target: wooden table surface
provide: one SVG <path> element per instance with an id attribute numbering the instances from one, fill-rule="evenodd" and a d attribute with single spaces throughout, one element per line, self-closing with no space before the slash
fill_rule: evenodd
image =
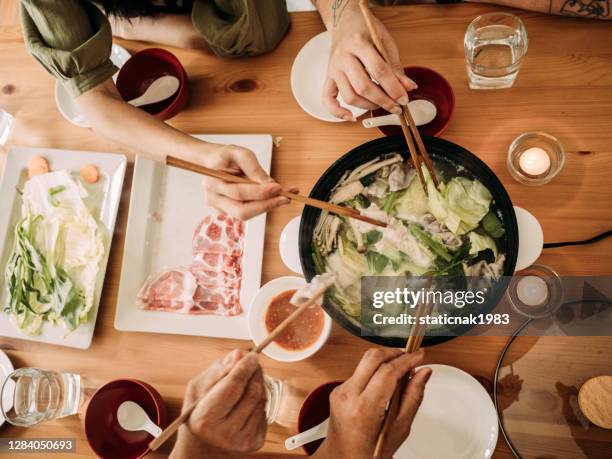
<path id="1" fill-rule="evenodd" d="M 610 23 L 519 12 L 529 32 L 529 50 L 513 89 L 478 92 L 467 88 L 462 37 L 469 22 L 477 15 L 501 8 L 473 4 L 391 7 L 375 10 L 400 45 L 402 61 L 406 64 L 428 66 L 447 76 L 456 94 L 456 110 L 444 137 L 465 147 L 487 162 L 505 185 L 514 203 L 529 210 L 542 222 L 546 241 L 583 239 L 612 227 L 612 45 L 612 27 Z M 272 54 L 256 58 L 224 61 L 197 51 L 173 49 L 189 74 L 191 94 L 188 106 L 169 123 L 187 133 L 267 133 L 283 138 L 273 154 L 272 175 L 285 184 L 296 184 L 306 193 L 325 169 L 341 154 L 380 135 L 357 124 L 320 122 L 304 113 L 292 97 L 289 78 L 292 61 L 301 47 L 324 28 L 316 13 L 295 13 L 289 34 Z M 76 372 L 101 383 L 121 376 L 147 380 L 163 394 L 173 416 L 178 413 L 185 383 L 214 359 L 237 347 L 246 347 L 246 342 L 195 337 L 118 332 L 113 326 L 131 184 L 131 164 L 127 173 L 93 343 L 87 351 L 1 338 L 0 344 L 17 366 L 29 366 Z M 25 52 L 15 0 L 0 3 L 0 105 L 15 115 L 16 121 L 8 146 L 15 145 L 126 153 L 131 160 L 135 152 L 123 150 L 89 131 L 69 124 L 54 107 L 54 80 Z M 285 437 L 295 432 L 295 410 L 306 393 L 324 381 L 347 378 L 369 344 L 335 325 L 329 342 L 321 352 L 302 363 L 284 364 L 261 357 L 266 374 L 286 380 L 292 389 L 292 403 L 283 425 L 270 426 L 266 444 L 257 457 L 290 457 L 282 445 Z M 520 132 L 543 130 L 557 136 L 566 148 L 566 167 L 552 183 L 538 189 L 520 185 L 512 180 L 505 165 L 508 146 Z M 507 337 L 463 337 L 427 350 L 426 362 L 454 365 L 476 376 L 491 392 L 495 365 Z M 564 274 L 586 275 L 609 274 L 612 269 L 612 239 L 587 247 L 546 250 L 539 261 Z M 302 209 L 294 204 L 268 215 L 262 282 L 290 273 L 281 262 L 277 244 L 282 227 Z M 27 430 L 4 426 L 0 434 L 4 437 L 77 437 L 77 457 L 91 457 L 80 420 L 74 417 L 42 424 Z M 494 457 L 509 459 L 512 455 L 501 438 Z M 141 43 L 119 41 L 132 52 L 149 46 Z M 169 447 L 155 457 L 163 458 Z"/>

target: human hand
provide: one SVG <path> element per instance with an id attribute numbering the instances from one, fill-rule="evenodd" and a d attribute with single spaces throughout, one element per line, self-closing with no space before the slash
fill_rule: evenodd
<path id="1" fill-rule="evenodd" d="M 229 183 L 213 177 L 203 177 L 203 185 L 208 203 L 213 207 L 242 220 L 246 220 L 259 214 L 290 203 L 289 199 L 280 195 L 283 188 L 268 175 L 259 164 L 255 155 L 251 150 L 233 145 L 207 144 L 207 148 L 203 163 L 206 167 L 222 170 L 233 174 L 245 176 L 257 184 L 243 184 Z M 289 187 L 284 191 L 297 192 L 297 188 Z"/>
<path id="2" fill-rule="evenodd" d="M 264 442 L 267 429 L 265 408 L 266 400 L 262 370 L 255 355 L 236 350 L 224 358 L 216 361 L 206 370 L 188 383 L 183 404 L 183 410 L 197 402 L 188 420 L 179 430 L 177 441 L 171 457 L 177 459 L 196 457 L 226 457 L 232 453 L 248 453 L 260 449 Z"/>
<path id="3" fill-rule="evenodd" d="M 388 65 L 379 53 L 371 39 L 368 29 L 357 2 L 350 1 L 339 7 L 340 11 L 334 12 L 333 25 L 326 21 L 332 37 L 332 43 L 327 75 L 322 95 L 325 106 L 335 116 L 349 121 L 355 121 L 353 115 L 348 109 L 341 107 L 337 99 L 338 93 L 348 104 L 372 110 L 381 106 L 391 113 L 401 114 L 400 106 L 408 103 L 407 91 L 414 90 L 418 86 L 405 75 L 396 44 L 386 28 L 376 17 L 372 17 L 372 22 L 380 37 L 390 61 Z M 371 80 L 376 80 L 377 84 Z"/>
<path id="4" fill-rule="evenodd" d="M 398 349 L 378 348 L 367 351 L 358 365 L 352 377 L 334 390 L 330 396 L 330 420 L 328 436 L 317 452 L 317 457 L 344 457 L 372 459 L 378 437 L 384 418 L 387 404 L 402 378 L 422 363 L 424 354 L 422 350 L 411 354 L 407 354 Z M 423 398 L 426 383 L 432 372 L 428 367 L 415 372 L 402 393 L 399 406 L 383 447 L 384 458 L 391 458 L 408 436 L 414 418 Z"/>

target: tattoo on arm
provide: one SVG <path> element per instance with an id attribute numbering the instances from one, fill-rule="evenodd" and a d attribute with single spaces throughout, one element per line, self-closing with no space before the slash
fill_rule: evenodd
<path id="1" fill-rule="evenodd" d="M 340 17 L 342 14 L 345 8 L 350 0 L 332 0 L 332 5 L 331 7 L 332 11 L 333 25 L 335 27 L 340 19 Z"/>
<path id="2" fill-rule="evenodd" d="M 605 19 L 610 18 L 610 0 L 565 0 L 560 9 L 558 14 L 569 16 L 574 16 L 590 18 Z"/>

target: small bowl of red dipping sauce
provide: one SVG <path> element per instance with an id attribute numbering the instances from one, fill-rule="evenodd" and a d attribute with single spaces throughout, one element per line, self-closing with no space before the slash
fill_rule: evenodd
<path id="1" fill-rule="evenodd" d="M 305 359 L 316 353 L 325 343 L 330 335 L 332 320 L 323 310 L 320 304 L 306 310 L 297 318 L 272 342 L 263 350 L 264 354 L 278 361 L 291 362 Z M 286 318 L 298 308 L 289 301 L 295 292 L 307 285 L 305 279 L 298 277 L 288 276 L 274 279 L 263 286 L 258 292 L 250 306 L 248 321 L 251 338 L 257 346 Z"/>

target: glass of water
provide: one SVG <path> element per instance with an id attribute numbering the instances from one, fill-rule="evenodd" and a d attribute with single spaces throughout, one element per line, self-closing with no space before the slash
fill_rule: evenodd
<path id="1" fill-rule="evenodd" d="M 7 421 L 14 425 L 28 427 L 48 420 L 60 418 L 78 413 L 82 397 L 82 379 L 79 374 L 63 373 L 32 368 L 20 368 L 9 375 L 2 386 L 0 402 L 2 413 Z"/>
<path id="2" fill-rule="evenodd" d="M 528 47 L 528 38 L 526 29 L 522 21 L 516 16 L 506 13 L 490 13 L 479 16 L 472 21 L 467 29 L 464 40 L 464 45 L 469 87 L 473 89 L 493 89 L 508 88 L 512 86 L 519 71 L 522 60 L 526 54 Z"/>

